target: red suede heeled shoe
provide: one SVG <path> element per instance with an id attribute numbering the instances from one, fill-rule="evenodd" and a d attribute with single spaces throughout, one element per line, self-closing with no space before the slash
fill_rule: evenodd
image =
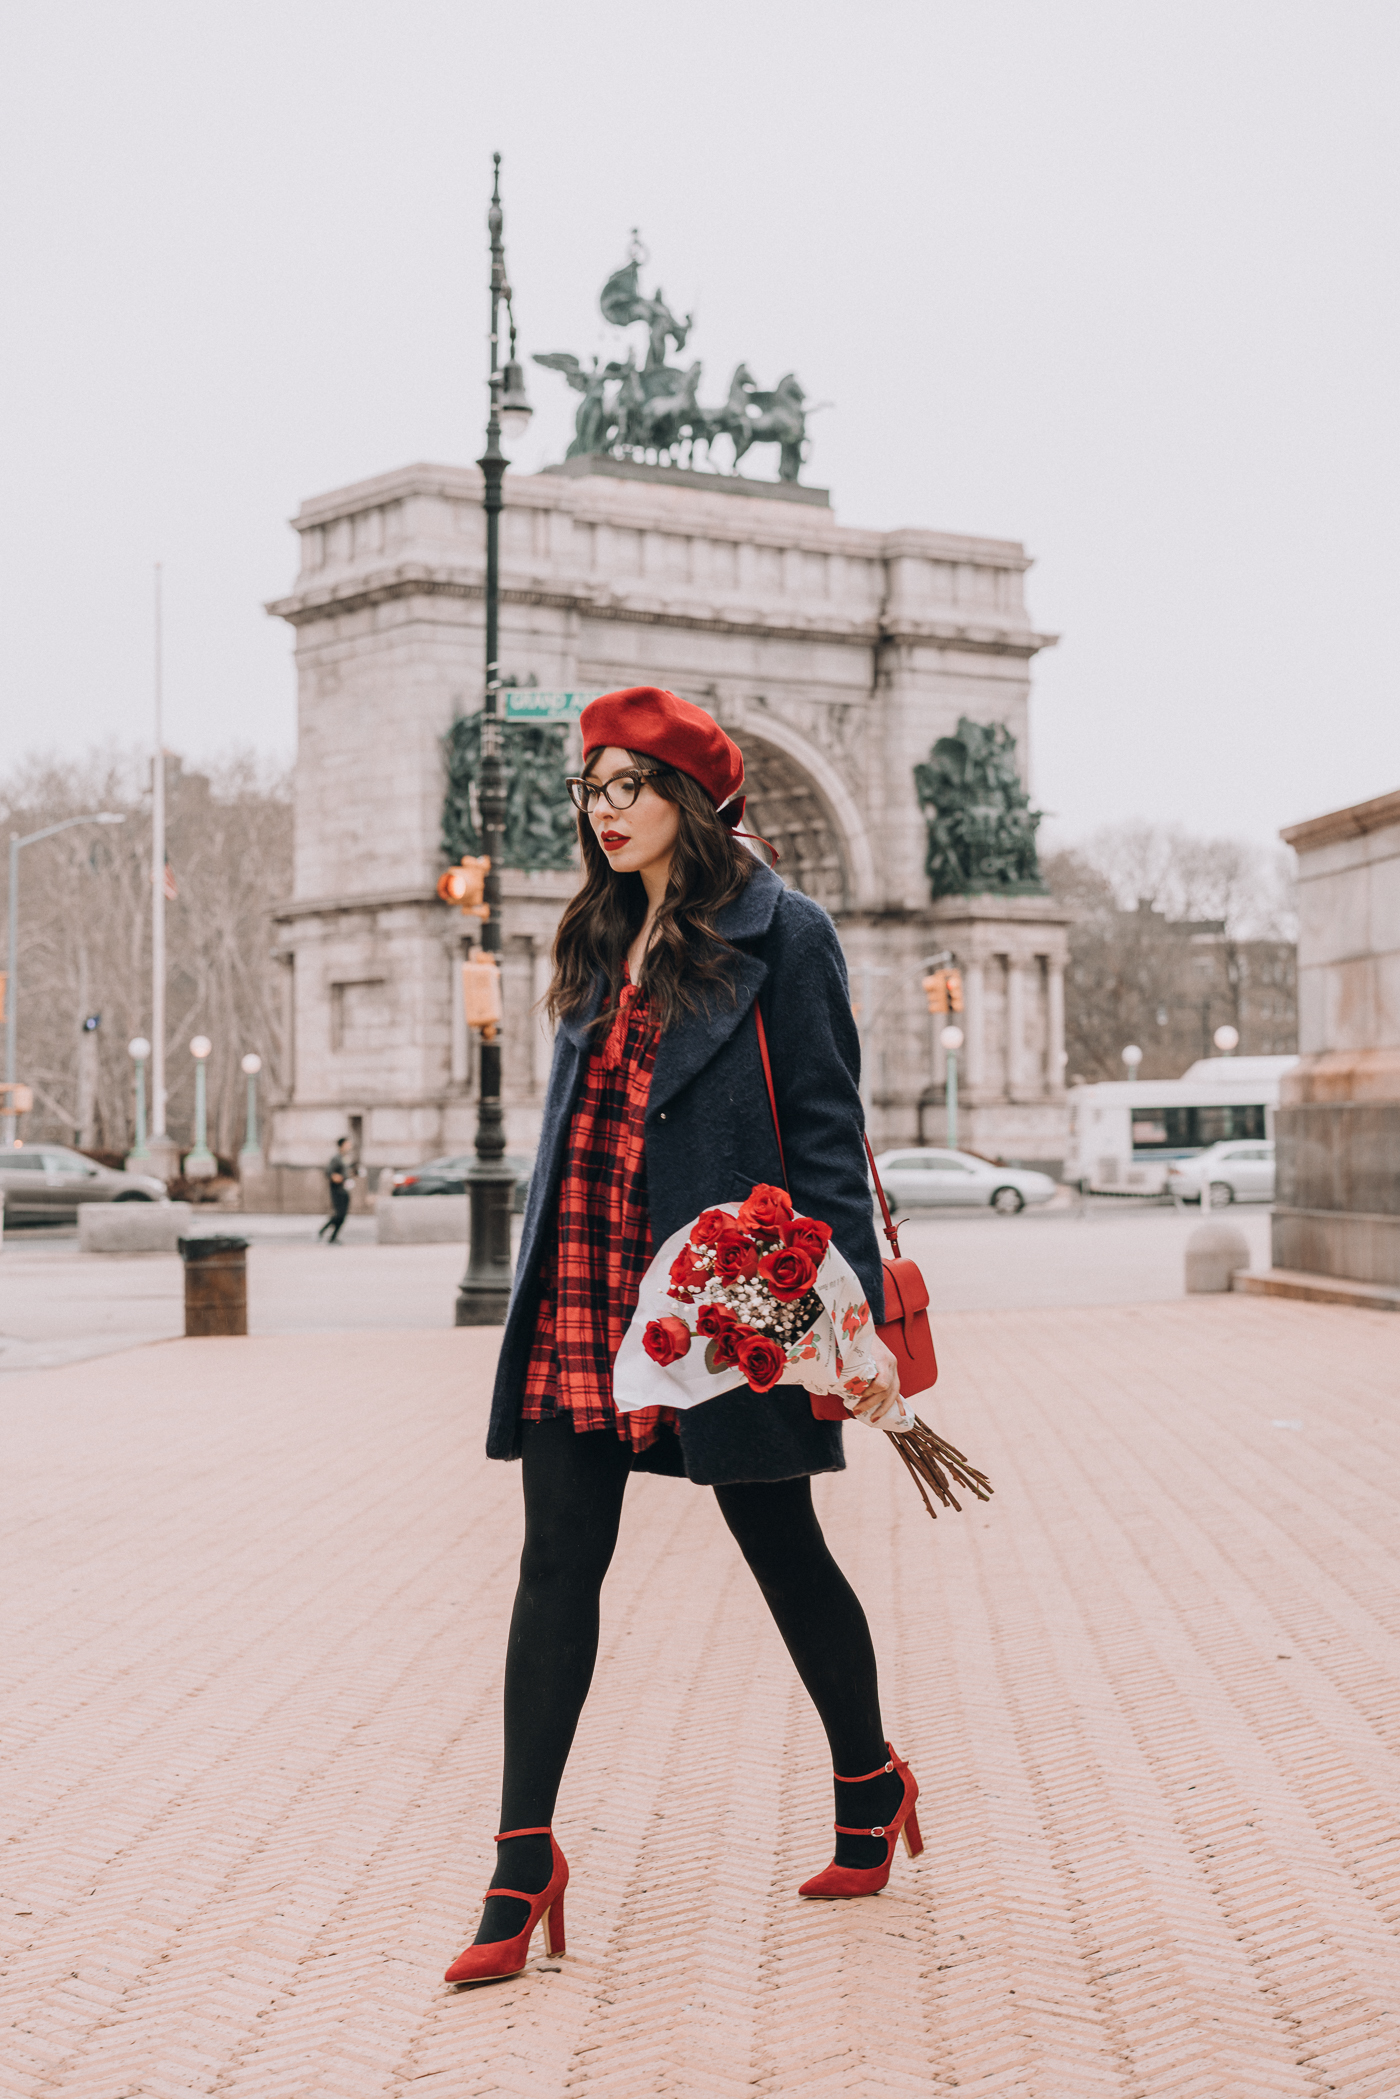
<path id="1" fill-rule="evenodd" d="M 862 1829 L 835 1824 L 837 1833 L 886 1839 L 886 1856 L 882 1865 L 866 1869 L 850 1868 L 834 1863 L 799 1887 L 799 1896 L 817 1899 L 833 1899 L 857 1897 L 877 1893 L 887 1884 L 896 1843 L 901 1835 L 910 1858 L 919 1856 L 924 1848 L 914 1807 L 920 1790 L 912 1772 L 887 1742 L 890 1761 L 876 1770 L 850 1780 L 836 1773 L 839 1783 L 858 1784 L 897 1770 L 905 1788 L 899 1809 L 887 1824 Z"/>
<path id="2" fill-rule="evenodd" d="M 445 1973 L 445 1981 L 452 1984 L 504 1979 L 524 1971 L 535 1926 L 543 1920 L 546 1952 L 551 1957 L 565 1954 L 564 1893 L 569 1877 L 568 1864 L 548 1826 L 502 1832 L 494 1839 L 498 1843 L 508 1838 L 542 1834 L 550 1837 L 553 1870 L 545 1889 L 535 1894 L 508 1888 L 489 1887 L 487 1896 L 509 1896 L 528 1904 L 530 1913 L 525 1927 L 510 1939 L 468 1946 Z"/>

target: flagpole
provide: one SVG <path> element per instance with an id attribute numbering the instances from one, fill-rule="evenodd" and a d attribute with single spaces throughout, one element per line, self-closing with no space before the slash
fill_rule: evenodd
<path id="1" fill-rule="evenodd" d="M 165 1037 L 166 1025 L 165 862 L 166 858 L 165 779 L 163 740 L 163 697 L 162 572 L 160 562 L 154 565 L 154 745 L 152 765 L 152 924 L 151 1139 L 166 1139 Z M 159 1147 L 162 1152 L 168 1149 L 168 1143 Z"/>

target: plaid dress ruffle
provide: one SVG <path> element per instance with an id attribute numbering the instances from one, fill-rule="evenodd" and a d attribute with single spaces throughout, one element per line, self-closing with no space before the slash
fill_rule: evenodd
<path id="1" fill-rule="evenodd" d="M 678 1419 L 674 1409 L 654 1408 L 619 1415 L 612 1397 L 612 1365 L 636 1305 L 640 1284 L 653 1254 L 645 1172 L 644 1119 L 660 1031 L 631 981 L 624 976 L 618 1015 L 605 1043 L 590 1056 L 569 1130 L 553 1247 L 542 1268 L 539 1312 L 525 1378 L 521 1419 L 540 1422 L 567 1413 L 576 1432 L 611 1429 L 635 1451 L 645 1450 Z"/>

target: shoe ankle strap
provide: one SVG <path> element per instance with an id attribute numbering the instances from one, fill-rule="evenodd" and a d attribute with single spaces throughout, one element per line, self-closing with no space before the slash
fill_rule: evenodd
<path id="1" fill-rule="evenodd" d="M 837 1834 L 848 1834 L 876 1838 L 884 1837 L 887 1833 L 887 1826 L 881 1825 L 864 1828 L 855 1828 L 838 1824 L 834 1825 Z"/>
<path id="2" fill-rule="evenodd" d="M 498 1843 L 510 1838 L 544 1834 L 548 1835 L 552 1834 L 552 1825 L 540 1826 L 506 1831 L 497 1834 L 493 1841 Z"/>
<path id="3" fill-rule="evenodd" d="M 892 1759 L 875 1770 L 855 1777 L 847 1777 L 841 1774 L 832 1774 L 837 1782 L 851 1784 L 863 1783 L 881 1775 L 892 1773 L 896 1767 Z"/>

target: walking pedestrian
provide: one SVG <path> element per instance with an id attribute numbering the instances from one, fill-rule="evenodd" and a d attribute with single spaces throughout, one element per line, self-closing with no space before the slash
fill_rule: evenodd
<path id="1" fill-rule="evenodd" d="M 687 1409 L 616 1410 L 611 1369 L 653 1251 L 703 1210 L 786 1180 L 795 1206 L 826 1221 L 881 1317 L 882 1276 L 862 1147 L 858 1043 L 841 949 L 827 913 L 780 881 L 734 834 L 743 812 L 743 756 L 707 713 L 666 691 L 639 687 L 594 700 L 582 714 L 584 773 L 567 784 L 578 811 L 583 878 L 559 925 L 547 1006 L 559 1029 L 487 1433 L 489 1457 L 522 1460 L 525 1536 L 505 1669 L 504 1770 L 496 1867 L 475 1941 L 446 1971 L 449 1982 L 483 1981 L 520 1973 L 541 1919 L 550 1951 L 562 1951 L 567 1864 L 551 1829 L 556 1796 L 595 1665 L 601 1585 L 614 1549 L 629 1474 L 646 1470 L 709 1487 L 758 1584 L 828 1737 L 835 1772 L 836 1858 L 798 1891 L 809 1897 L 863 1896 L 884 1887 L 898 1837 L 917 1852 L 916 1781 L 884 1737 L 873 1647 L 862 1606 L 827 1548 L 811 1502 L 810 1475 L 844 1469 L 841 1425 L 816 1418 L 804 1390 L 739 1388 Z M 895 1359 L 876 1341 L 881 1373 L 856 1411 L 873 1422 L 900 1404 Z M 781 1151 L 763 1071 L 754 1007 L 762 1010 L 781 1126 Z"/>
<path id="2" fill-rule="evenodd" d="M 348 1149 L 350 1141 L 348 1136 L 341 1136 L 325 1169 L 331 1205 L 331 1213 L 318 1232 L 318 1239 L 326 1238 L 328 1244 L 336 1244 L 350 1206 L 350 1184 L 354 1177 L 354 1166 Z"/>

